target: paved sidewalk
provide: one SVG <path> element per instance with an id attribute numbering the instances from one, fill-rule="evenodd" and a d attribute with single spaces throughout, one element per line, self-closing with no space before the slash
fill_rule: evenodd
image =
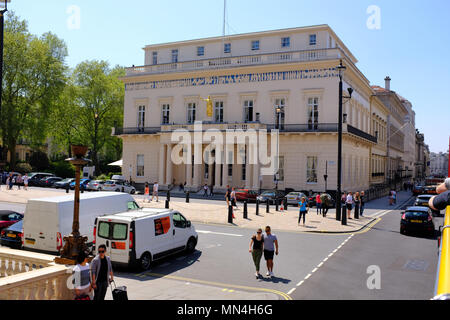
<path id="1" fill-rule="evenodd" d="M 266 213 L 266 204 L 261 204 L 259 208 L 259 216 L 256 215 L 256 209 L 254 204 L 249 205 L 248 210 L 248 219 L 243 219 L 243 204 L 238 202 L 239 210 L 234 210 L 235 218 L 232 225 L 239 227 L 252 229 L 263 228 L 267 225 L 272 226 L 272 229 L 276 230 L 304 232 L 321 232 L 336 233 L 355 232 L 360 230 L 373 221 L 375 219 L 368 217 L 361 217 L 359 220 L 349 219 L 347 226 L 342 226 L 340 221 L 335 220 L 335 209 L 330 209 L 326 218 L 316 214 L 316 208 L 311 208 L 306 217 L 306 225 L 298 224 L 298 207 L 288 206 L 288 210 L 280 211 L 275 211 L 275 206 L 270 206 L 270 213 Z M 170 202 L 170 208 L 178 210 L 190 220 L 197 223 L 214 224 L 223 224 L 228 225 L 228 210 L 225 201 L 221 202 L 215 201 L 194 202 L 186 203 L 184 199 L 178 198 L 172 198 Z M 4 187 L 0 192 L 0 202 L 9 202 L 26 204 L 28 199 L 57 196 L 62 196 L 67 193 L 50 189 L 37 189 L 29 188 L 28 191 L 15 189 L 6 191 Z M 142 197 L 135 196 L 137 203 L 143 207 L 160 208 L 164 208 L 165 202 L 165 198 L 161 197 L 159 202 L 143 202 Z M 378 206 L 376 202 L 374 206 L 376 210 Z M 401 194 L 398 203 L 401 203 Z M 378 204 L 381 206 L 383 200 Z M 73 190 L 69 193 L 73 195 Z M 382 207 L 386 208 L 386 204 Z"/>
<path id="2" fill-rule="evenodd" d="M 397 203 L 391 206 L 389 204 L 389 197 L 387 196 L 377 199 L 375 199 L 367 203 L 365 207 L 367 209 L 388 209 L 395 210 L 401 208 L 407 201 L 413 197 L 414 197 L 411 191 L 398 191 L 397 194 Z"/>

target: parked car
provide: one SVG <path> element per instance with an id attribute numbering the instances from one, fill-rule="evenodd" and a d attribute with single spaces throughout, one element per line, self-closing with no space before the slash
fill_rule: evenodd
<path id="1" fill-rule="evenodd" d="M 269 201 L 269 203 L 274 203 L 276 199 L 277 200 L 283 200 L 285 196 L 285 193 L 279 190 L 269 190 L 271 191 L 266 191 L 262 192 L 258 197 L 257 195 L 257 200 L 259 200 L 259 202 L 265 202 Z"/>
<path id="2" fill-rule="evenodd" d="M 95 222 L 94 233 L 94 238 L 96 249 L 100 245 L 106 245 L 112 263 L 117 265 L 136 266 L 143 270 L 148 270 L 151 266 L 152 262 L 181 251 L 193 252 L 198 242 L 198 235 L 193 225 L 180 212 L 168 209 L 144 208 L 121 213 L 113 214 L 98 217 Z"/>
<path id="3" fill-rule="evenodd" d="M 423 192 L 421 193 L 425 194 L 437 195 L 435 194 L 437 194 L 436 190 L 437 186 L 433 185 L 435 186 L 426 186 L 423 188 Z"/>
<path id="4" fill-rule="evenodd" d="M 434 236 L 435 232 L 435 228 L 431 209 L 424 207 L 414 206 L 406 209 L 402 214 L 400 225 L 400 234 L 406 234 L 411 231 L 426 232 L 429 236 Z"/>
<path id="5" fill-rule="evenodd" d="M 74 200 L 73 195 L 58 196 L 46 198 L 32 199 L 28 200 L 25 213 L 24 224 L 24 249 L 27 250 L 57 254 L 63 245 L 63 237 L 71 233 L 73 220 Z M 135 210 L 139 208 L 132 196 L 122 193 L 98 192 L 94 193 L 84 193 L 80 195 L 79 213 L 80 229 L 80 234 L 88 236 L 87 242 L 88 246 L 92 245 L 94 238 L 92 237 L 94 224 L 96 218 L 103 215 L 124 212 L 128 210 Z"/>
<path id="6" fill-rule="evenodd" d="M 252 201 L 256 201 L 256 198 L 258 195 L 256 191 L 254 191 L 246 189 L 239 189 L 235 191 L 236 195 L 236 199 L 239 201 L 242 201 L 247 200 L 248 202 Z"/>
<path id="7" fill-rule="evenodd" d="M 88 190 L 85 188 L 87 188 L 87 184 L 92 180 L 89 179 L 80 179 L 80 189 Z M 75 185 L 76 181 L 75 180 L 73 181 L 69 184 L 70 189 L 73 190 L 75 189 Z"/>
<path id="8" fill-rule="evenodd" d="M 75 178 L 67 178 L 60 181 L 54 183 L 53 187 L 55 187 L 57 189 L 61 188 L 66 189 L 68 186 L 70 189 L 70 183 L 74 182 L 75 180 Z"/>
<path id="9" fill-rule="evenodd" d="M 124 192 L 132 194 L 134 194 L 136 191 L 135 187 L 132 186 L 127 182 L 120 180 L 107 180 L 103 185 L 102 190 L 105 191 L 109 191 Z"/>
<path id="10" fill-rule="evenodd" d="M 0 210 L 0 230 L 1 230 L 8 227 L 17 222 L 23 219 L 24 215 L 14 211 L 8 210 Z"/>
<path id="11" fill-rule="evenodd" d="M 2 246 L 6 246 L 15 249 L 22 249 L 23 243 L 23 220 L 21 220 L 4 229 L 3 229 L 0 234 L 0 243 Z"/>
<path id="12" fill-rule="evenodd" d="M 53 187 L 54 183 L 64 180 L 62 178 L 58 177 L 47 177 L 38 181 L 39 186 L 42 187 Z"/>
<path id="13" fill-rule="evenodd" d="M 87 190 L 96 191 L 101 191 L 103 190 L 103 186 L 105 183 L 105 181 L 103 180 L 91 180 L 87 185 Z"/>
<path id="14" fill-rule="evenodd" d="M 297 205 L 300 201 L 304 196 L 307 200 L 309 198 L 303 193 L 294 191 L 287 194 L 286 197 L 288 204 L 295 205 Z"/>
<path id="15" fill-rule="evenodd" d="M 416 185 L 414 186 L 412 191 L 414 195 L 418 195 L 422 193 L 423 191 L 424 186 L 420 185 Z"/>
<path id="16" fill-rule="evenodd" d="M 45 173 L 33 172 L 35 173 L 31 173 L 27 174 L 28 178 L 29 178 L 28 183 L 29 186 L 39 186 L 39 181 L 44 178 L 48 177 L 52 177 L 55 175 L 50 173 Z"/>

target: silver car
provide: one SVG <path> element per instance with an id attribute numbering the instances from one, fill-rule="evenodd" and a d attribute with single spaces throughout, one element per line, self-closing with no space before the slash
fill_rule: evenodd
<path id="1" fill-rule="evenodd" d="M 104 191 L 108 191 L 123 192 L 133 194 L 136 192 L 135 188 L 132 186 L 127 182 L 119 180 L 107 180 L 103 185 L 102 190 Z"/>
<path id="2" fill-rule="evenodd" d="M 307 201 L 308 199 L 308 197 L 304 194 L 300 192 L 290 192 L 290 193 L 286 195 L 286 197 L 288 204 L 298 205 L 298 201 L 299 203 L 301 199 L 303 197 L 305 197 Z"/>
<path id="3" fill-rule="evenodd" d="M 94 191 L 101 191 L 103 190 L 103 186 L 105 182 L 106 181 L 100 180 L 91 180 L 87 185 L 87 190 Z"/>

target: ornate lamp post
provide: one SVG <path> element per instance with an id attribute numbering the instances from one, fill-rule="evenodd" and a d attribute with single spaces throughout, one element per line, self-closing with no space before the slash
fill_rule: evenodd
<path id="1" fill-rule="evenodd" d="M 55 258 L 56 263 L 72 265 L 76 263 L 76 258 L 81 251 L 87 251 L 87 246 L 86 244 L 88 237 L 80 235 L 79 228 L 79 215 L 80 193 L 80 172 L 83 166 L 90 162 L 90 160 L 84 158 L 88 148 L 87 146 L 82 146 L 72 145 L 71 148 L 73 156 L 75 157 L 66 159 L 70 163 L 75 166 L 75 179 L 74 208 L 72 232 L 69 236 L 65 236 L 63 239 L 65 243 L 60 253 L 60 257 Z"/>

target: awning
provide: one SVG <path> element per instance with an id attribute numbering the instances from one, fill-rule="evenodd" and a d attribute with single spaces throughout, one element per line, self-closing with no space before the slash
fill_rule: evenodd
<path id="1" fill-rule="evenodd" d="M 110 166 L 118 166 L 122 167 L 123 160 L 122 159 L 115 162 L 108 164 Z"/>

